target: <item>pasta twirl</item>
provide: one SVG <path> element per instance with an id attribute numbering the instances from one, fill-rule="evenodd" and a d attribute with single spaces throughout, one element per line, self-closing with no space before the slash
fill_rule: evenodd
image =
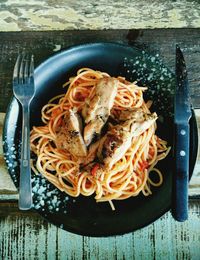
<path id="1" fill-rule="evenodd" d="M 132 138 L 131 145 L 124 155 L 113 165 L 111 169 L 107 169 L 101 165 L 96 158 L 96 153 L 99 143 L 95 143 L 97 147 L 92 150 L 88 148 L 88 153 L 87 158 L 93 158 L 92 167 L 88 168 L 82 159 L 73 155 L 65 149 L 56 146 L 56 139 L 64 117 L 70 108 L 80 113 L 87 99 L 94 95 L 94 87 L 100 78 L 111 77 L 106 73 L 87 68 L 83 68 L 78 71 L 76 76 L 71 78 L 64 85 L 67 89 L 66 93 L 55 97 L 46 104 L 41 111 L 42 115 L 43 126 L 33 127 L 31 134 L 31 148 L 37 159 L 33 159 L 32 168 L 35 173 L 40 173 L 59 189 L 74 197 L 81 195 L 88 196 L 94 194 L 97 202 L 109 201 L 114 210 L 113 200 L 122 200 L 143 193 L 144 197 L 150 195 L 152 186 L 160 186 L 163 181 L 163 176 L 160 170 L 155 167 L 158 161 L 164 159 L 171 148 L 167 146 L 167 142 L 159 138 L 156 134 L 156 123 L 152 124 L 148 129 L 138 136 Z M 121 111 L 128 109 L 141 109 L 146 113 L 150 113 L 151 101 L 145 102 L 143 98 L 143 93 L 147 88 L 137 86 L 136 82 L 132 83 L 121 77 L 117 77 L 118 83 L 117 92 L 108 122 L 106 123 L 112 125 L 115 118 L 118 118 Z M 157 182 L 153 181 L 151 176 L 157 175 Z"/>

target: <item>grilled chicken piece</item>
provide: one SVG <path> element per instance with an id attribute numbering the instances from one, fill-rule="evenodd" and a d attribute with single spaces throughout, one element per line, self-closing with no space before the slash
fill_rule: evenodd
<path id="1" fill-rule="evenodd" d="M 144 115 L 145 115 L 142 109 L 143 108 L 130 108 L 128 109 L 122 110 L 120 113 L 118 118 L 117 119 L 118 123 L 120 121 L 125 121 L 129 119 L 135 119 L 135 121 L 143 121 L 144 119 Z"/>
<path id="2" fill-rule="evenodd" d="M 85 157 L 87 154 L 87 149 L 82 136 L 81 133 L 81 121 L 79 115 L 72 110 L 69 110 L 67 114 L 65 116 L 64 121 L 65 125 L 61 127 L 60 131 L 57 135 L 56 145 L 60 148 L 65 149 L 71 153 L 73 155 L 79 157 Z"/>
<path id="3" fill-rule="evenodd" d="M 86 100 L 86 102 L 82 110 L 82 115 L 85 121 L 86 127 L 85 125 L 84 132 L 84 140 L 87 146 L 88 145 L 90 144 L 94 136 L 100 134 L 100 133 L 110 114 L 110 111 L 113 106 L 115 97 L 117 93 L 118 80 L 114 78 L 101 78 L 96 85 L 94 90 L 94 94 L 91 99 Z"/>
<path id="4" fill-rule="evenodd" d="M 132 142 L 132 138 L 140 135 L 145 131 L 154 123 L 157 118 L 157 117 L 156 113 L 152 114 L 149 114 L 151 115 L 145 114 L 143 116 L 143 120 L 139 119 L 139 121 L 136 121 L 136 119 L 129 119 L 126 121 L 113 127 L 112 129 L 108 131 L 106 135 L 101 139 L 97 154 L 98 158 L 104 163 L 106 167 L 110 169 L 115 163 L 123 157 L 126 152 L 130 147 Z"/>
<path id="5" fill-rule="evenodd" d="M 130 132 L 124 130 L 120 127 L 115 126 L 112 130 L 111 130 L 102 138 L 97 154 L 98 158 L 104 163 L 106 167 L 110 169 L 116 162 L 121 159 L 131 145 L 132 137 Z"/>
<path id="6" fill-rule="evenodd" d="M 131 132 L 132 137 L 136 137 L 140 135 L 148 129 L 156 120 L 158 118 L 156 113 L 150 114 L 146 114 L 144 112 L 142 117 L 134 118 L 132 118 L 126 121 L 122 124 L 124 129 L 127 131 Z"/>
<path id="7" fill-rule="evenodd" d="M 96 141 L 98 142 L 92 143 L 89 147 L 89 149 L 86 157 L 83 159 L 82 164 L 82 165 L 86 165 L 90 163 L 95 159 L 99 144 L 99 141 L 101 140 Z"/>

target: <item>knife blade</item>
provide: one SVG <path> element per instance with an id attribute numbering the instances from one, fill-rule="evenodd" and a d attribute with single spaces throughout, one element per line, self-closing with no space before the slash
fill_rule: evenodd
<path id="1" fill-rule="evenodd" d="M 176 47 L 176 77 L 175 100 L 175 112 L 174 116 L 175 130 L 175 147 L 174 151 L 175 159 L 175 175 L 173 195 L 172 208 L 172 214 L 174 218 L 178 221 L 182 222 L 188 219 L 188 193 L 189 171 L 189 145 L 190 133 L 189 120 L 192 114 L 191 107 L 189 86 L 188 82 L 186 66 L 182 51 L 178 45 Z"/>

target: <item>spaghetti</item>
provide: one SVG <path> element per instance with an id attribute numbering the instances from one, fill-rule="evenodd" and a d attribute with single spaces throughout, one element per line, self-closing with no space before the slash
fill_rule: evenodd
<path id="1" fill-rule="evenodd" d="M 133 196 L 137 196 L 141 191 L 145 197 L 152 194 L 151 187 L 156 187 L 161 185 L 163 181 L 163 176 L 160 170 L 155 167 L 158 162 L 166 157 L 170 149 L 167 145 L 166 141 L 162 140 L 155 134 L 156 128 L 156 123 L 152 124 L 147 130 L 140 135 L 132 139 L 131 145 L 124 155 L 108 170 L 105 169 L 94 159 L 90 168 L 80 166 L 84 163 L 77 157 L 71 154 L 66 149 L 62 149 L 56 146 L 56 141 L 59 130 L 63 122 L 63 118 L 69 109 L 75 109 L 77 113 L 81 113 L 85 101 L 93 95 L 95 85 L 101 78 L 110 77 L 107 73 L 97 71 L 87 68 L 83 68 L 78 71 L 76 76 L 71 78 L 63 86 L 68 88 L 66 93 L 55 97 L 48 102 L 42 109 L 42 116 L 43 126 L 34 126 L 31 132 L 31 149 L 36 156 L 36 160 L 32 159 L 32 168 L 35 173 L 40 173 L 60 190 L 65 192 L 71 196 L 76 197 L 80 195 L 89 196 L 95 193 L 95 198 L 97 202 L 109 201 L 114 210 L 114 206 L 111 200 L 122 200 Z M 141 109 L 146 113 L 150 113 L 151 100 L 145 103 L 143 97 L 143 93 L 147 88 L 137 86 L 136 82 L 132 83 L 121 77 L 117 77 L 118 83 L 117 93 L 115 97 L 113 108 L 112 107 L 110 118 L 117 118 L 121 111 L 128 109 Z M 95 158 L 96 149 L 92 152 L 88 151 L 88 156 Z M 156 176 L 157 181 L 153 180 L 152 176 Z"/>

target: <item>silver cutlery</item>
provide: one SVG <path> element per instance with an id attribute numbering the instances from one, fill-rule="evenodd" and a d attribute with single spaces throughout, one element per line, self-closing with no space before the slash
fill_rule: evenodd
<path id="1" fill-rule="evenodd" d="M 190 97 L 189 85 L 187 76 L 187 72 L 184 58 L 180 48 L 177 45 L 176 50 L 176 77 L 177 81 L 175 93 L 175 113 L 174 117 L 175 125 L 175 177 L 173 194 L 172 213 L 174 218 L 178 221 L 184 221 L 188 219 L 188 192 L 189 170 L 189 158 L 190 150 L 189 152 L 190 134 L 190 130 L 189 121 L 192 115 Z"/>
<path id="2" fill-rule="evenodd" d="M 33 98 L 35 93 L 34 78 L 34 61 L 32 55 L 20 54 L 17 59 L 14 69 L 13 76 L 13 93 L 16 98 L 20 103 L 22 107 L 22 135 L 21 142 L 22 140 L 21 149 L 20 176 L 19 195 L 19 208 L 22 210 L 27 210 L 31 208 L 32 204 L 32 195 L 31 178 L 30 155 L 30 103 Z"/>

